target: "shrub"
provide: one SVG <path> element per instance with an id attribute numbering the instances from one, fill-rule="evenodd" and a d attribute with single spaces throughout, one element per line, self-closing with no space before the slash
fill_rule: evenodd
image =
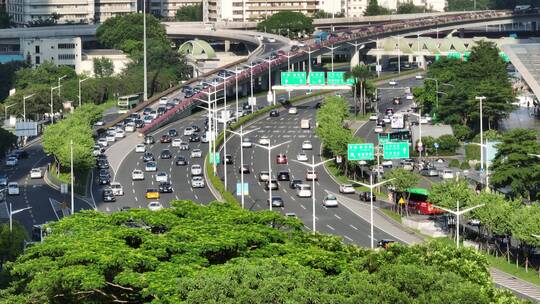
<path id="1" fill-rule="evenodd" d="M 442 151 L 454 153 L 455 151 L 459 146 L 459 142 L 457 138 L 451 135 L 443 135 L 438 138 L 437 139 L 436 141 L 439 145 L 439 150 Z"/>
<path id="2" fill-rule="evenodd" d="M 466 160 L 462 162 L 460 166 L 461 171 L 462 170 L 466 170 L 470 169 L 470 166 L 467 160 Z"/>
<path id="3" fill-rule="evenodd" d="M 449 163 L 449 167 L 454 168 L 459 168 L 460 166 L 459 160 L 455 159 L 452 159 Z"/>
<path id="4" fill-rule="evenodd" d="M 472 130 L 468 127 L 469 126 L 456 124 L 452 126 L 453 132 L 455 137 L 460 141 L 464 141 L 469 140 L 472 134 Z"/>

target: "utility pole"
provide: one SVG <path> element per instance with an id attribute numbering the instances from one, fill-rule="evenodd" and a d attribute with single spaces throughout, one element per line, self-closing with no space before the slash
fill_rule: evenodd
<path id="1" fill-rule="evenodd" d="M 78 99 L 79 107 L 80 107 L 82 103 L 81 98 L 81 83 L 89 79 L 88 77 L 78 81 Z"/>
<path id="2" fill-rule="evenodd" d="M 480 129 L 480 142 L 483 146 L 484 143 L 483 138 L 483 101 L 487 98 L 484 96 L 476 96 L 475 99 L 480 101 L 479 102 L 480 113 L 479 117 Z M 484 154 L 483 147 L 481 147 L 481 154 L 480 152 L 481 160 L 481 170 L 483 173 L 484 169 Z"/>
<path id="3" fill-rule="evenodd" d="M 71 178 L 71 212 L 72 216 L 75 212 L 74 205 L 74 170 L 73 151 L 73 140 L 71 140 L 70 143 L 70 156 Z"/>
<path id="4" fill-rule="evenodd" d="M 240 168 L 242 172 L 241 173 L 241 204 L 243 210 L 245 206 L 244 183 L 244 175 L 243 171 L 244 161 L 243 149 L 242 145 L 244 136 L 253 132 L 259 129 L 259 128 L 254 129 L 244 132 L 243 129 L 243 125 L 241 125 L 240 128 L 240 132 L 236 132 L 231 130 L 228 131 L 240 137 L 240 155 L 241 161 Z"/>
<path id="5" fill-rule="evenodd" d="M 23 121 L 26 122 L 26 99 L 28 99 L 34 96 L 36 94 L 30 94 L 32 95 L 24 96 L 23 99 Z"/>
<path id="6" fill-rule="evenodd" d="M 143 74 L 144 80 L 144 95 L 143 97 L 145 102 L 148 98 L 147 73 L 147 45 L 146 24 L 146 0 L 143 0 L 143 70 L 144 76 Z"/>

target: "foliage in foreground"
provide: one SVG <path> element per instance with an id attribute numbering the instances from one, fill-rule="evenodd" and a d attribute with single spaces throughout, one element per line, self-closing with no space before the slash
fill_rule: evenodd
<path id="1" fill-rule="evenodd" d="M 138 209 L 110 214 L 85 211 L 51 224 L 52 232 L 43 243 L 30 248 L 14 263 L 8 266 L 15 280 L 9 288 L 0 292 L 0 303 L 105 303 L 118 302 L 143 303 L 518 303 L 516 299 L 507 292 L 492 287 L 485 257 L 469 249 L 458 250 L 438 242 L 408 247 L 397 245 L 381 251 L 372 251 L 345 244 L 335 237 L 309 234 L 301 231 L 302 224 L 297 220 L 268 211 L 256 212 L 245 211 L 233 205 L 218 203 L 203 206 L 187 201 L 172 202 L 173 208 L 155 212 L 144 209 Z"/>

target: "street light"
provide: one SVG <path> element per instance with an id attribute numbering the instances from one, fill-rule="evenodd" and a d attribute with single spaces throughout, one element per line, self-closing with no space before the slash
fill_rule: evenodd
<path id="1" fill-rule="evenodd" d="M 245 205 L 244 192 L 244 174 L 242 169 L 244 165 L 243 149 L 241 145 L 243 142 L 243 136 L 251 133 L 257 130 L 258 130 L 258 128 L 254 129 L 244 132 L 243 129 L 243 125 L 241 125 L 240 128 L 240 132 L 236 132 L 231 130 L 228 131 L 240 137 L 240 149 L 241 167 L 240 165 L 241 173 L 241 202 L 242 208 L 243 210 Z"/>
<path id="2" fill-rule="evenodd" d="M 249 98 L 253 99 L 254 98 L 253 93 L 253 68 L 256 64 L 255 63 L 254 65 L 252 61 L 249 65 L 243 64 L 246 66 L 250 68 L 250 87 L 251 91 L 250 93 L 251 97 Z M 254 106 L 252 103 L 251 108 L 252 112 L 254 112 Z"/>
<path id="3" fill-rule="evenodd" d="M 61 83 L 60 83 L 62 79 L 66 78 L 68 76 L 67 74 L 63 76 L 58 78 L 58 88 L 59 86 L 58 92 L 58 96 L 60 100 L 61 97 L 61 90 L 60 92 Z"/>
<path id="4" fill-rule="evenodd" d="M 370 174 L 370 184 L 366 184 L 355 180 L 350 180 L 350 181 L 361 185 L 370 189 L 370 236 L 371 240 L 370 245 L 371 245 L 371 249 L 374 249 L 374 230 L 373 209 L 373 189 L 391 181 L 395 179 L 393 178 L 388 180 L 382 181 L 376 184 L 373 184 L 373 176 L 374 175 Z"/>
<path id="5" fill-rule="evenodd" d="M 70 143 L 70 167 L 71 173 L 70 171 L 71 183 L 71 214 L 73 215 L 75 211 L 74 206 L 74 170 L 73 151 L 73 140 L 71 140 Z"/>
<path id="6" fill-rule="evenodd" d="M 331 51 L 331 71 L 334 72 L 334 50 L 340 47 L 341 46 L 334 47 L 333 43 L 331 47 L 326 46 L 326 48 L 330 49 Z"/>
<path id="7" fill-rule="evenodd" d="M 267 101 L 270 103 L 274 104 L 274 98 L 272 94 L 271 83 L 271 64 L 273 60 L 272 60 L 270 56 L 268 59 L 259 57 L 259 59 L 260 59 L 268 63 L 268 88 Z"/>
<path id="8" fill-rule="evenodd" d="M 227 152 L 227 134 L 226 136 L 227 130 L 227 123 L 235 119 L 224 113 L 229 113 L 224 109 L 221 111 L 222 115 L 221 119 L 218 120 L 223 123 L 224 144 L 224 152 L 223 156 L 225 161 L 224 162 L 224 180 L 225 184 L 224 185 L 226 191 L 227 189 L 227 162 L 225 158 L 226 158 Z M 213 158 L 214 163 L 216 162 L 215 159 L 215 153 L 213 156 L 214 160 Z M 222 108 L 226 108 L 226 104 L 225 106 Z"/>
<path id="9" fill-rule="evenodd" d="M 285 144 L 287 144 L 291 142 L 291 140 L 288 140 L 288 141 L 272 146 L 269 145 L 268 147 L 263 145 L 255 144 L 255 145 L 268 151 L 268 167 L 269 175 L 268 179 L 269 185 L 269 206 L 271 212 L 272 210 L 272 187 L 271 183 L 272 179 L 271 162 L 271 152 L 272 150 L 281 146 Z M 243 171 L 242 174 L 243 176 Z"/>
<path id="10" fill-rule="evenodd" d="M 418 144 L 419 150 L 419 154 L 420 162 L 422 159 L 422 152 L 423 148 L 422 139 L 422 130 L 421 126 L 422 122 L 421 107 L 419 107 L 419 114 L 411 112 L 408 114 L 412 115 L 417 116 L 419 120 L 419 140 Z M 414 147 L 414 142 L 413 144 L 413 149 Z"/>
<path id="11" fill-rule="evenodd" d="M 480 141 L 483 145 L 483 101 L 487 98 L 484 96 L 475 96 L 475 100 L 479 100 L 480 116 L 479 114 L 480 126 Z M 481 170 L 483 173 L 484 157 L 483 149 L 481 149 Z"/>
<path id="12" fill-rule="evenodd" d="M 60 90 L 61 85 L 60 85 L 56 87 L 51 87 L 51 99 L 50 103 L 51 117 L 51 123 L 54 123 L 54 117 L 53 100 L 53 91 L 57 89 L 58 90 Z"/>
<path id="13" fill-rule="evenodd" d="M 398 57 L 397 55 L 398 63 L 398 74 L 402 73 L 401 72 L 401 66 L 400 62 L 401 52 L 400 45 L 400 41 L 402 38 L 402 37 L 398 35 L 399 36 L 392 36 L 392 37 L 397 39 Z"/>
<path id="14" fill-rule="evenodd" d="M 308 51 L 303 50 L 305 51 L 304 52 L 308 53 L 308 57 L 309 65 L 308 64 L 309 69 L 308 72 L 311 73 L 311 63 L 312 65 L 311 58 L 311 54 L 315 52 L 316 52 L 316 50 L 312 51 L 311 51 L 310 47 L 308 47 Z"/>
<path id="15" fill-rule="evenodd" d="M 11 107 L 16 105 L 16 103 L 9 105 L 4 105 L 5 115 L 5 120 L 7 120 L 7 109 Z"/>
<path id="16" fill-rule="evenodd" d="M 13 210 L 12 207 L 12 203 L 9 203 L 9 221 L 10 233 L 12 233 L 13 219 L 13 215 L 14 215 L 21 212 L 33 208 L 31 207 L 26 207 L 21 209 Z"/>
<path id="17" fill-rule="evenodd" d="M 30 94 L 32 95 L 24 96 L 23 99 L 23 121 L 27 122 L 26 121 L 26 99 L 28 99 L 34 96 L 36 94 Z"/>
<path id="18" fill-rule="evenodd" d="M 364 48 L 365 48 L 365 44 L 364 43 L 360 43 L 354 42 L 356 43 L 346 42 L 349 44 L 355 47 L 355 56 L 358 52 L 358 51 Z M 351 71 L 353 67 L 351 65 Z M 360 46 L 360 48 L 357 47 Z M 359 54 L 358 55 L 359 57 Z"/>
<path id="19" fill-rule="evenodd" d="M 238 66 L 235 66 L 235 70 L 234 71 L 227 69 L 225 70 L 227 71 L 235 73 L 235 84 L 236 102 L 236 109 L 235 114 L 234 116 L 238 119 L 239 100 L 238 81 L 238 73 L 239 75 L 240 71 L 238 71 Z"/>
<path id="20" fill-rule="evenodd" d="M 78 97 L 79 107 L 80 107 L 82 102 L 81 101 L 81 83 L 91 78 L 86 77 L 88 78 L 81 79 L 83 80 L 79 79 L 78 84 Z"/>
<path id="21" fill-rule="evenodd" d="M 147 77 L 147 44 L 146 23 L 146 0 L 143 0 L 143 53 L 143 64 L 144 92 L 144 96 L 143 97 L 145 102 L 148 98 L 148 94 Z"/>
<path id="22" fill-rule="evenodd" d="M 460 211 L 459 208 L 459 201 L 457 201 L 457 209 L 456 211 L 438 206 L 436 205 L 432 205 L 435 207 L 441 209 L 450 213 L 456 216 L 456 247 L 459 248 L 459 237 L 460 221 L 460 217 L 461 215 L 478 208 L 483 206 L 486 204 L 480 204 Z"/>
<path id="23" fill-rule="evenodd" d="M 489 167 L 487 158 L 486 156 L 485 163 L 486 170 L 485 173 L 485 181 L 486 189 L 490 190 L 489 189 Z M 477 143 L 473 142 L 469 144 L 476 145 L 478 145 L 482 151 L 485 149 L 487 150 L 487 145 L 483 143 Z M 483 170 L 482 173 L 484 173 Z"/>
<path id="24" fill-rule="evenodd" d="M 315 195 L 316 191 L 315 186 L 315 178 L 313 178 L 312 181 L 312 231 L 316 233 L 316 200 Z M 320 162 L 316 164 L 314 162 L 314 155 L 312 155 L 312 163 L 310 164 L 301 162 L 297 160 L 292 160 L 298 163 L 308 167 L 314 172 L 316 167 L 317 167 L 324 164 L 325 163 L 336 159 L 334 158 L 323 161 Z"/>

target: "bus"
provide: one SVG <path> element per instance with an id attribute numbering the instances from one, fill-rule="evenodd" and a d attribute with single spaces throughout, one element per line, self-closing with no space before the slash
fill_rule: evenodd
<path id="1" fill-rule="evenodd" d="M 398 141 L 405 141 L 410 142 L 411 140 L 411 134 L 409 130 L 390 130 L 392 131 L 383 132 L 379 133 L 378 136 L 379 140 L 383 138 L 383 141 L 389 141 L 393 142 Z"/>
<path id="2" fill-rule="evenodd" d="M 408 207 L 417 210 L 420 214 L 429 215 L 436 215 L 445 213 L 446 211 L 436 208 L 428 201 L 429 191 L 424 188 L 409 188 L 404 195 L 409 198 Z"/>
<path id="3" fill-rule="evenodd" d="M 132 94 L 134 95 L 120 96 L 118 99 L 117 105 L 119 114 L 127 113 L 127 112 L 135 107 L 142 99 L 142 95 L 140 94 Z"/>

